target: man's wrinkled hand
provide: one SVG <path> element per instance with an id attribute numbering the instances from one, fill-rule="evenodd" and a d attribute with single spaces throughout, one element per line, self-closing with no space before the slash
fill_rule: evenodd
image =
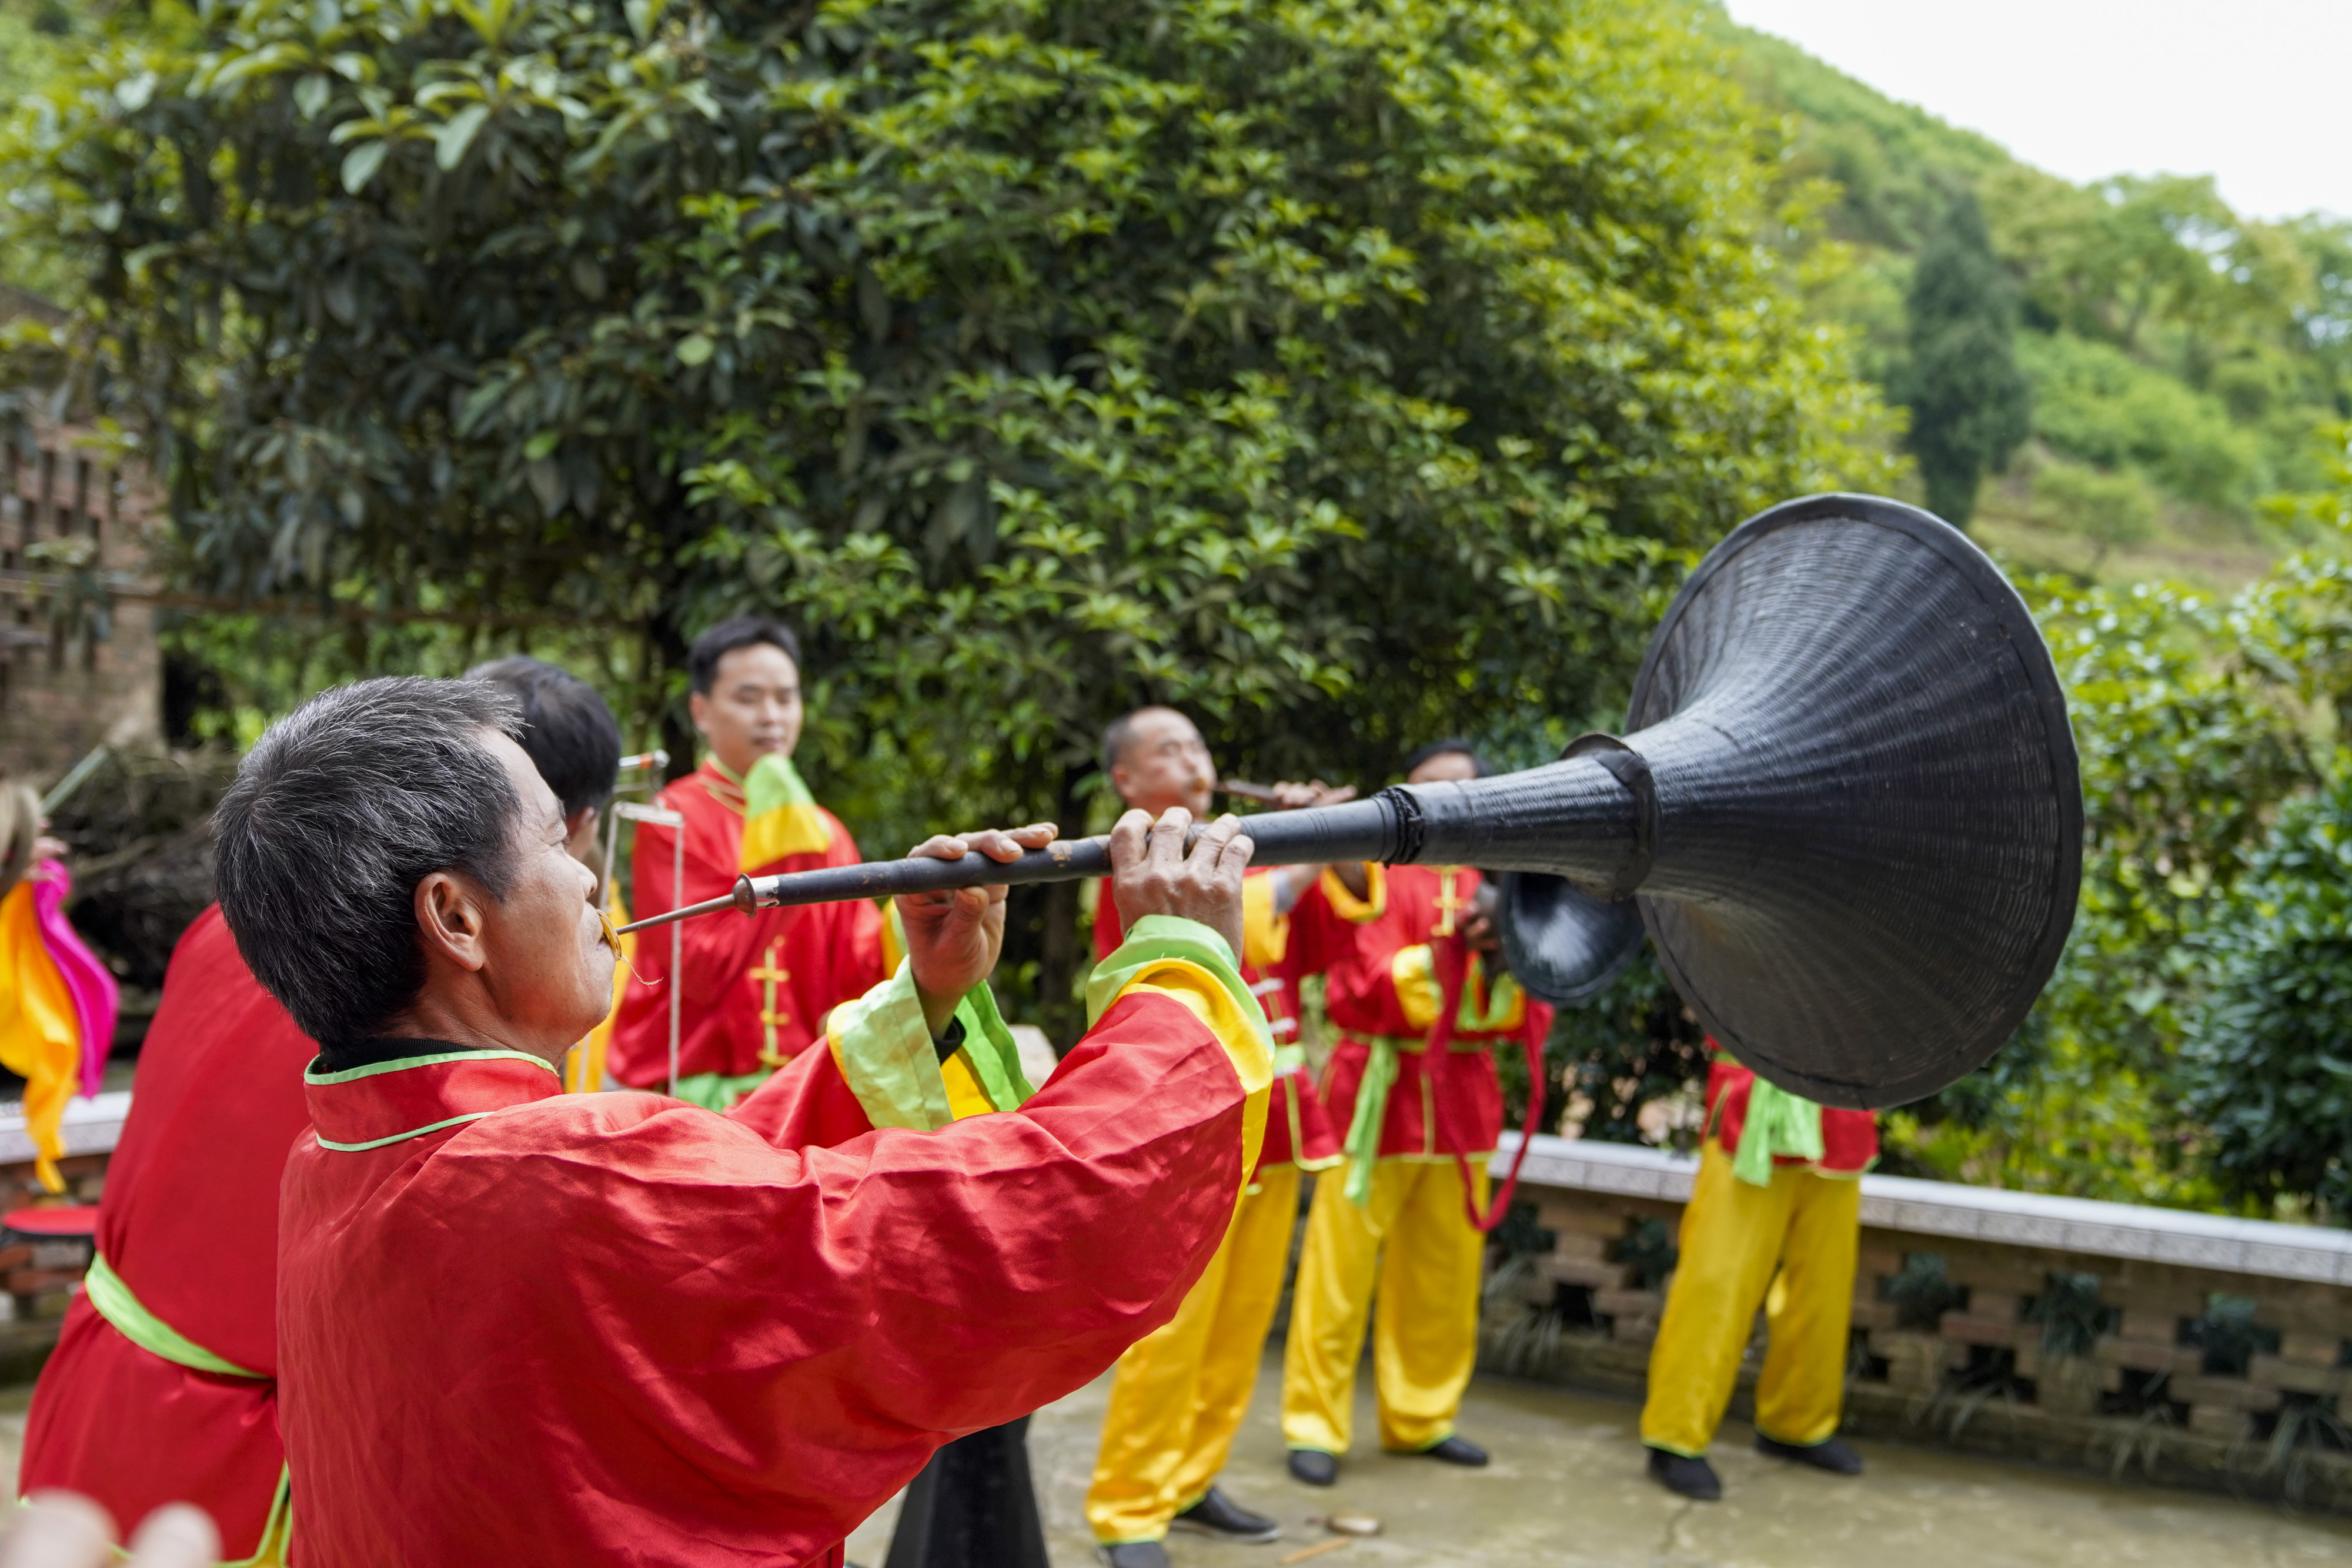
<path id="1" fill-rule="evenodd" d="M 992 884 L 941 892 L 898 895 L 895 901 L 906 939 L 912 977 L 930 1030 L 935 1039 L 946 1030 L 961 999 L 992 973 L 1002 947 L 1006 886 Z M 1009 831 L 991 830 L 955 835 L 937 835 L 910 851 L 910 856 L 956 860 L 974 852 L 1003 863 L 1016 860 L 1027 850 L 1042 848 L 1055 838 L 1055 824 L 1040 823 Z"/>
<path id="2" fill-rule="evenodd" d="M 1274 798 L 1272 804 L 1276 810 L 1291 810 L 1343 803 L 1354 799 L 1358 792 L 1355 786 L 1329 787 L 1318 779 L 1305 783 L 1277 782 L 1270 787 Z"/>
<path id="3" fill-rule="evenodd" d="M 1110 835 L 1111 890 L 1123 931 L 1149 915 L 1166 915 L 1193 920 L 1220 933 L 1238 960 L 1243 951 L 1242 879 L 1255 848 L 1238 818 L 1227 813 L 1203 829 L 1189 854 L 1183 838 L 1192 824 L 1191 813 L 1181 807 L 1169 810 L 1155 822 L 1142 810 L 1130 810 L 1122 816 Z"/>

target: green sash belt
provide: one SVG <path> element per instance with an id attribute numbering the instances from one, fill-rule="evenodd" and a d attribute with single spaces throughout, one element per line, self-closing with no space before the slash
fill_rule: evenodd
<path id="1" fill-rule="evenodd" d="M 1732 1169 L 1736 1178 L 1751 1186 L 1770 1186 L 1776 1155 L 1816 1163 L 1824 1156 L 1821 1105 L 1781 1090 L 1759 1075 L 1751 1081 L 1747 1110 Z"/>
<path id="2" fill-rule="evenodd" d="M 1369 1048 L 1364 1073 L 1358 1087 L 1350 1124 L 1342 1147 L 1349 1169 L 1344 1192 L 1349 1200 L 1360 1207 L 1368 1207 L 1390 1092 L 1399 1074 L 1399 1040 L 1390 1037 L 1370 1037 L 1363 1041 Z M 1421 1050 L 1424 1041 L 1402 1042 L 1407 1049 Z"/>
<path id="3" fill-rule="evenodd" d="M 95 1254 L 85 1281 L 86 1292 L 98 1313 L 127 1339 L 156 1356 L 194 1371 L 267 1381 L 269 1375 L 236 1365 L 189 1340 L 147 1309 L 101 1256 Z"/>

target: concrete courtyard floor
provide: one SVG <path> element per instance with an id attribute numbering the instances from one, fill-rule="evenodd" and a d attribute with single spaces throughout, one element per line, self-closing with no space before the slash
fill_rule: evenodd
<path id="1" fill-rule="evenodd" d="M 1384 1532 L 1318 1555 L 1315 1568 L 1430 1568 L 1525 1564 L 1550 1568 L 2285 1568 L 2352 1563 L 2352 1521 L 2194 1492 L 2167 1491 L 1898 1445 L 1861 1443 L 1870 1473 L 1853 1481 L 1798 1470 L 1754 1456 L 1748 1427 L 1727 1424 L 1714 1456 L 1727 1493 L 1718 1505 L 1687 1504 L 1663 1492 L 1643 1476 L 1632 1404 L 1487 1379 L 1472 1385 L 1462 1428 L 1496 1451 L 1496 1464 L 1480 1472 L 1362 1451 L 1373 1417 L 1368 1388 L 1360 1388 L 1359 1452 L 1328 1492 L 1287 1479 L 1276 1419 L 1278 1360 L 1271 1356 L 1223 1481 L 1234 1498 L 1281 1520 L 1286 1539 L 1270 1546 L 1235 1546 L 1177 1535 L 1170 1542 L 1176 1568 L 1277 1568 L 1281 1556 L 1330 1538 L 1306 1520 L 1332 1511 L 1370 1512 L 1383 1520 Z M 1086 1568 L 1094 1559 L 1081 1509 L 1108 1384 L 1108 1376 L 1040 1413 L 1032 1425 L 1031 1452 L 1055 1568 Z M 0 1388 L 0 1463 L 14 1486 L 29 1391 Z M 897 1509 L 894 1501 L 851 1538 L 850 1562 L 880 1568 Z"/>
<path id="2" fill-rule="evenodd" d="M 1432 1568 L 1517 1564 L 1560 1568 L 2279 1568 L 2352 1563 L 2352 1521 L 2194 1492 L 2168 1491 L 1904 1446 L 1861 1443 L 1870 1471 L 1856 1480 L 1803 1471 L 1755 1455 L 1750 1427 L 1727 1423 L 1712 1457 L 1727 1487 L 1724 1502 L 1695 1505 L 1665 1494 L 1643 1474 L 1634 1405 L 1550 1388 L 1478 1379 L 1469 1393 L 1461 1429 L 1496 1451 L 1496 1464 L 1479 1472 L 1366 1451 L 1375 1426 L 1367 1375 L 1359 1384 L 1358 1453 L 1328 1492 L 1288 1479 L 1276 1423 L 1279 1358 L 1271 1355 L 1223 1483 L 1234 1498 L 1282 1521 L 1283 1542 L 1246 1547 L 1172 1535 L 1169 1546 L 1177 1568 L 1276 1568 L 1281 1556 L 1330 1538 L 1306 1519 L 1332 1511 L 1370 1512 L 1383 1520 L 1383 1533 L 1318 1555 L 1314 1568 Z M 1083 1568 L 1093 1559 L 1081 1507 L 1108 1385 L 1108 1376 L 1040 1413 L 1031 1425 L 1031 1453 L 1055 1568 Z M 852 1536 L 850 1562 L 881 1568 L 896 1504 Z"/>

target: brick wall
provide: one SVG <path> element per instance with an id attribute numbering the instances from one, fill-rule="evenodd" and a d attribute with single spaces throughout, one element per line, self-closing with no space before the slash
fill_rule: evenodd
<path id="1" fill-rule="evenodd" d="M 148 542 L 161 517 L 160 499 L 139 469 L 112 466 L 89 450 L 83 427 L 21 422 L 0 429 L 0 771 L 37 779 L 54 776 L 100 743 L 121 744 L 155 738 L 161 721 L 161 664 L 151 603 L 124 594 L 150 592 Z M 48 607 L 58 591 L 59 573 L 33 547 L 57 540 L 88 540 L 96 549 L 94 567 L 114 591 L 110 633 L 102 640 L 84 631 L 68 633 L 52 625 Z"/>

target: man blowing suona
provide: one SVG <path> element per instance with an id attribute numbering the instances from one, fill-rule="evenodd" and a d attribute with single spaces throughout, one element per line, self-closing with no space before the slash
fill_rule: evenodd
<path id="1" fill-rule="evenodd" d="M 1223 818 L 1184 853 L 1185 812 L 1123 817 L 1113 836 L 1114 886 L 1129 938 L 1097 972 L 1091 1031 L 1018 1109 L 954 1118 L 940 1065 L 959 1051 L 1013 1060 L 985 983 L 1003 936 L 1002 887 L 901 900 L 909 956 L 895 977 L 835 1012 L 823 1050 L 806 1051 L 724 1116 L 647 1092 L 562 1095 L 555 1064 L 608 1006 L 612 962 L 587 870 L 565 853 L 561 808 L 519 746 L 511 699 L 480 684 L 375 680 L 322 694 L 274 728 L 251 752 L 218 815 L 221 904 L 247 964 L 322 1051 L 305 1077 L 314 1129 L 298 1142 L 284 1176 L 279 1253 L 280 1400 L 303 1564 L 840 1563 L 843 1538 L 952 1437 L 1025 1414 L 1092 1378 L 1173 1312 L 1223 1239 L 1262 1135 L 1271 1056 L 1263 1019 L 1234 968 L 1249 841 Z M 1052 829 L 934 838 L 919 853 L 1013 858 Z"/>

